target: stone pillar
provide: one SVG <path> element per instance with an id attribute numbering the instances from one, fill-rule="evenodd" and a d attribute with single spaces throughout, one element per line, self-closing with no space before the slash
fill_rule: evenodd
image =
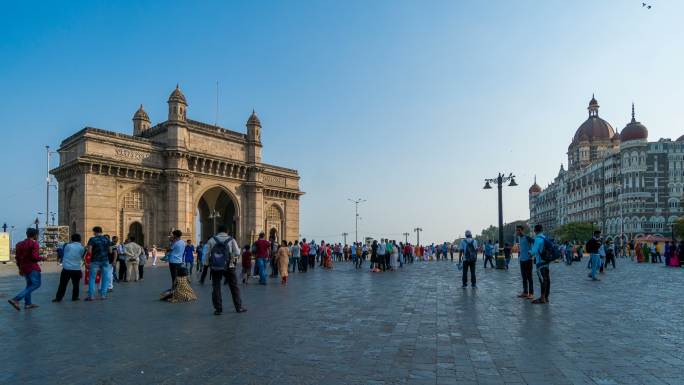
<path id="1" fill-rule="evenodd" d="M 264 231 L 264 208 L 263 185 L 261 174 L 262 170 L 255 166 L 250 166 L 248 174 L 248 181 L 245 183 L 246 197 L 243 216 L 245 224 L 245 232 L 243 242 L 253 243 L 257 238 L 259 233 Z"/>

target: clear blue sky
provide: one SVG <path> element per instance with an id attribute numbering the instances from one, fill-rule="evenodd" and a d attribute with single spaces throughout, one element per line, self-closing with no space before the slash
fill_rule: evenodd
<path id="1" fill-rule="evenodd" d="M 592 91 L 601 105 L 600 115 L 620 130 L 629 121 L 630 103 L 636 102 L 637 116 L 649 129 L 651 139 L 684 135 L 683 117 L 684 1 L 652 1 L 654 9 L 643 9 L 640 1 L 253 1 L 237 2 L 105 1 L 3 2 L 0 17 L 0 88 L 4 95 L 0 100 L 3 158 L 0 221 L 24 228 L 44 209 L 45 144 L 56 147 L 62 139 L 87 125 L 131 134 L 131 116 L 142 102 L 154 123 L 165 119 L 167 95 L 179 82 L 189 102 L 189 118 L 212 123 L 215 118 L 215 81 L 220 82 L 219 125 L 241 131 L 253 107 L 262 119 L 265 161 L 299 170 L 305 195 L 301 201 L 301 233 L 336 242 L 343 231 L 354 233 L 354 211 L 347 198 L 363 197 L 369 201 L 361 206 L 361 234 L 402 239 L 400 234 L 421 225 L 425 241 L 451 240 L 470 228 L 475 232 L 496 221 L 496 191 L 482 191 L 482 178 L 495 176 L 498 171 L 515 172 L 521 186 L 504 190 L 505 221 L 528 218 L 527 190 L 535 173 L 542 187 L 556 175 L 574 131 L 584 119 Z"/>

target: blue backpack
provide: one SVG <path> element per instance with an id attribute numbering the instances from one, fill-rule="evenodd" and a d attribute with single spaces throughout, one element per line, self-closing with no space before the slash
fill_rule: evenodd
<path id="1" fill-rule="evenodd" d="M 543 248 L 540 254 L 542 261 L 548 263 L 560 259 L 561 255 L 560 248 L 555 244 L 554 240 L 546 237 L 543 237 Z"/>

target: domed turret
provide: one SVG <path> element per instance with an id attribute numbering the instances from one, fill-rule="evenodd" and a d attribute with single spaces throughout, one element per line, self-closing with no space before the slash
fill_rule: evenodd
<path id="1" fill-rule="evenodd" d="M 256 114 L 254 109 L 247 121 L 246 125 L 247 129 L 247 141 L 248 139 L 247 154 L 248 162 L 253 163 L 261 163 L 261 124 L 260 120 Z"/>
<path id="2" fill-rule="evenodd" d="M 635 119 L 635 114 L 634 105 L 632 102 L 632 117 L 631 122 L 627 124 L 620 134 L 620 138 L 622 142 L 625 142 L 635 140 L 646 140 L 648 136 L 648 131 L 646 127 Z"/>
<path id="3" fill-rule="evenodd" d="M 529 194 L 531 195 L 541 193 L 542 191 L 541 187 L 538 185 L 536 179 L 536 175 L 534 178 L 534 183 L 529 189 Z"/>
<path id="4" fill-rule="evenodd" d="M 261 123 L 259 119 L 254 110 L 253 109 L 252 113 L 248 119 L 247 123 L 247 127 L 248 126 L 252 125 L 261 127 Z"/>
<path id="5" fill-rule="evenodd" d="M 587 120 L 581 124 L 579 128 L 577 129 L 572 141 L 571 146 L 578 143 L 583 140 L 589 141 L 600 140 L 611 140 L 615 135 L 615 130 L 609 123 L 598 116 L 599 105 L 594 96 L 593 95 L 588 107 L 589 115 Z"/>
<path id="6" fill-rule="evenodd" d="M 186 99 L 184 95 L 177 84 L 177 85 L 173 92 L 171 93 L 167 102 L 169 106 L 168 121 L 186 121 L 186 114 L 187 104 Z"/>
<path id="7" fill-rule="evenodd" d="M 132 119 L 134 127 L 134 135 L 138 136 L 151 127 L 149 116 L 144 109 L 142 103 L 139 108 L 135 113 Z"/>

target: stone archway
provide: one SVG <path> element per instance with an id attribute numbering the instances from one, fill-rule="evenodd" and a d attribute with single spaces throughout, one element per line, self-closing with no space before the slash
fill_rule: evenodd
<path id="1" fill-rule="evenodd" d="M 198 228 L 196 232 L 199 240 L 204 241 L 216 233 L 219 225 L 224 224 L 228 229 L 228 233 L 235 238 L 239 240 L 238 227 L 238 211 L 236 203 L 226 190 L 220 186 L 216 186 L 205 191 L 200 198 L 197 205 L 197 219 L 196 224 Z"/>
<path id="2" fill-rule="evenodd" d="M 133 221 L 135 222 L 130 223 L 128 231 L 127 238 L 133 238 L 135 243 L 139 244 L 140 245 L 145 245 L 144 240 L 144 234 L 143 227 L 141 223 L 137 221 Z"/>
<path id="3" fill-rule="evenodd" d="M 269 240 L 273 242 L 279 242 L 285 238 L 283 222 L 283 215 L 281 210 L 279 206 L 275 204 L 271 204 L 268 208 L 266 215 L 266 220 L 265 226 Z"/>

